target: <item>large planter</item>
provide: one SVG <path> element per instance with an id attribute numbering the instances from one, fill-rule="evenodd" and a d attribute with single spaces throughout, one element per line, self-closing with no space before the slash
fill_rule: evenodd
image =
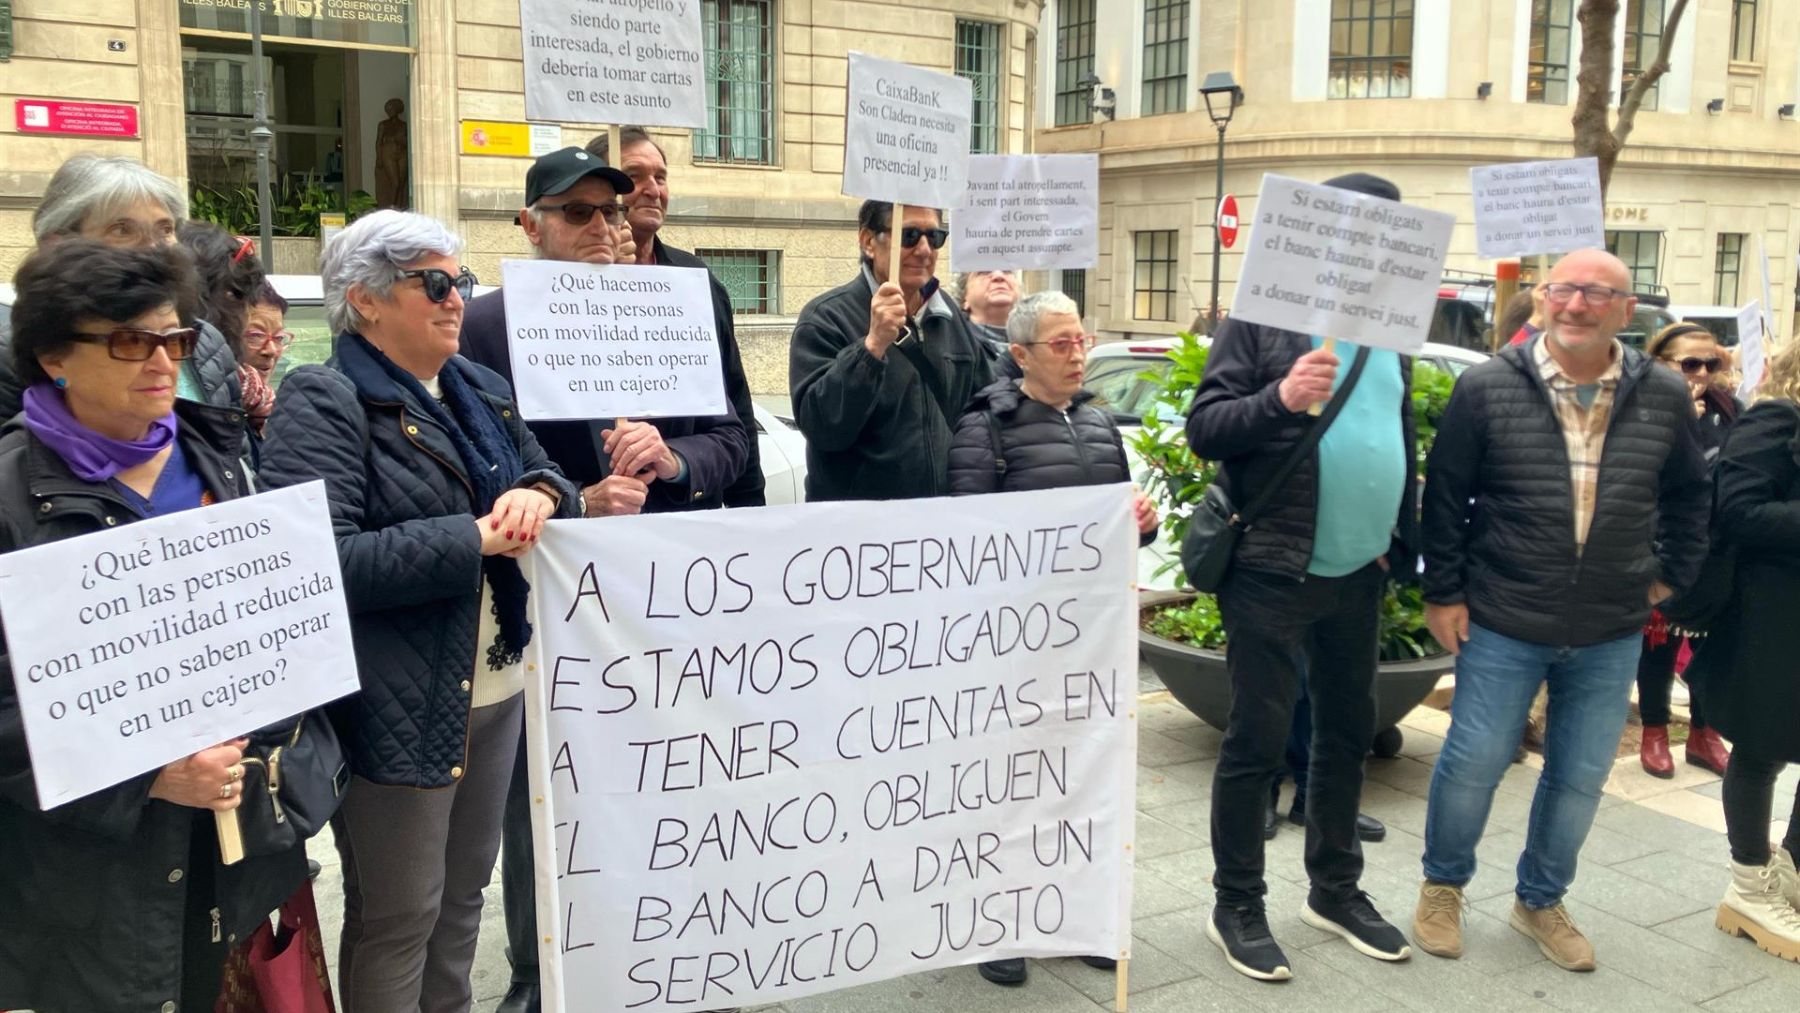
<path id="1" fill-rule="evenodd" d="M 1175 698 L 1208 724 L 1223 731 L 1227 726 L 1231 702 L 1231 690 L 1223 653 L 1194 647 L 1140 631 L 1140 649 Z M 1430 694 L 1442 676 L 1454 672 L 1454 658 L 1448 653 L 1425 658 L 1379 664 L 1375 679 L 1376 723 L 1375 755 L 1386 757 L 1397 756 L 1404 740 L 1397 724 Z"/>

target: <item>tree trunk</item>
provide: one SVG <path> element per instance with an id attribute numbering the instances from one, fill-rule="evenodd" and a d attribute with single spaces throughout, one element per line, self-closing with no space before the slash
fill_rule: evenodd
<path id="1" fill-rule="evenodd" d="M 1582 0 L 1577 16 L 1581 31 L 1581 50 L 1576 102 L 1572 120 L 1576 155 L 1596 157 L 1603 196 L 1610 185 L 1610 179 L 1617 160 L 1635 125 L 1635 118 L 1649 90 L 1669 71 L 1673 42 L 1689 0 L 1677 0 L 1668 8 L 1657 54 L 1620 101 L 1615 126 L 1611 122 L 1609 108 L 1614 90 L 1622 81 L 1622 68 L 1614 68 L 1613 59 L 1620 0 Z"/>

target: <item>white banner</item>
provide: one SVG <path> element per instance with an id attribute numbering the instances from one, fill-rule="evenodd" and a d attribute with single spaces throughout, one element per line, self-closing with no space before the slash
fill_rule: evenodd
<path id="1" fill-rule="evenodd" d="M 1490 259 L 1558 253 L 1587 248 L 1605 248 L 1604 201 L 1595 157 L 1491 165 L 1470 168 L 1479 257 Z"/>
<path id="2" fill-rule="evenodd" d="M 969 158 L 967 198 L 961 211 L 951 219 L 952 251 L 959 271 L 999 270 L 1085 269 L 1098 264 L 1099 210 L 1099 160 L 1096 154 L 1063 155 L 976 155 Z"/>
<path id="3" fill-rule="evenodd" d="M 906 503 L 819 503 L 742 512 L 728 526 L 695 514 L 553 522 L 529 560 L 534 616 L 527 722 L 546 1011 L 693 1010 L 776 1003 L 919 971 L 1011 956 L 1128 955 L 1136 740 L 1136 535 L 1125 484 Z"/>
<path id="4" fill-rule="evenodd" d="M 1231 317 L 1268 326 L 1416 355 L 1427 340 L 1454 220 L 1452 215 L 1326 186 L 1265 173 L 1230 313 Z"/>
<path id="5" fill-rule="evenodd" d="M 968 79 L 851 51 L 849 56 L 843 187 L 844 195 L 943 209 L 963 206 L 967 188 L 972 112 L 972 84 Z"/>
<path id="6" fill-rule="evenodd" d="M 530 260 L 502 261 L 503 288 L 515 395 L 523 418 L 531 420 L 583 420 L 601 418 L 645 418 L 722 415 L 729 409 L 708 273 L 702 269 Z"/>
<path id="7" fill-rule="evenodd" d="M 706 126 L 705 61 L 700 0 L 520 0 L 527 119 L 595 124 L 633 124 L 700 128 Z"/>
<path id="8" fill-rule="evenodd" d="M 1737 393 L 1739 398 L 1747 402 L 1752 398 L 1764 374 L 1766 367 L 1766 332 L 1765 321 L 1760 301 L 1754 300 L 1738 312 L 1737 318 L 1739 341 L 1737 353 L 1740 381 Z"/>
<path id="9" fill-rule="evenodd" d="M 311 483 L 0 555 L 0 610 L 40 804 L 48 810 L 359 689 L 335 541 L 323 482 Z"/>

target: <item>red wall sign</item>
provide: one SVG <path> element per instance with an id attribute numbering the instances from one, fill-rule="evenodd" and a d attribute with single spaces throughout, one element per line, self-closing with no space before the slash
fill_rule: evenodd
<path id="1" fill-rule="evenodd" d="M 90 136 L 135 138 L 140 134 L 137 106 L 125 104 L 26 99 L 16 99 L 15 104 L 15 121 L 18 132 Z"/>
<path id="2" fill-rule="evenodd" d="M 1234 195 L 1226 194 L 1221 200 L 1218 208 L 1216 221 L 1221 245 L 1225 248 L 1232 248 L 1239 233 L 1239 207 Z"/>

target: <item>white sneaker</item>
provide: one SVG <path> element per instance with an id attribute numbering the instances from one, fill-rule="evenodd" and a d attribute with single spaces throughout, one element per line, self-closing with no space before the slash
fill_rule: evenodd
<path id="1" fill-rule="evenodd" d="M 1732 863 L 1732 880 L 1717 911 L 1715 925 L 1729 935 L 1750 938 L 1762 950 L 1787 960 L 1800 962 L 1800 914 L 1783 894 L 1783 885 L 1776 861 L 1772 859 L 1768 864 L 1758 867 Z"/>

